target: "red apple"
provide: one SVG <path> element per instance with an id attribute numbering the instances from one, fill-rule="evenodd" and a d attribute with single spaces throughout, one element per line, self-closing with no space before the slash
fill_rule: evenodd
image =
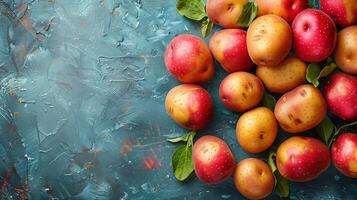
<path id="1" fill-rule="evenodd" d="M 306 9 L 299 13 L 295 18 L 292 25 L 294 45 L 294 49 L 297 56 L 303 60 L 309 62 L 318 62 L 322 61 L 328 57 L 333 51 L 335 47 L 337 38 L 337 30 L 335 25 L 332 19 L 328 15 L 323 12 L 319 10 L 313 9 Z"/>
<path id="2" fill-rule="evenodd" d="M 227 144 L 221 139 L 217 137 L 207 135 L 200 138 L 194 143 L 192 156 L 196 175 L 199 179 L 205 183 L 210 184 L 217 184 L 222 182 L 228 179 L 232 174 L 235 168 L 235 160 L 233 155 Z"/>
<path id="3" fill-rule="evenodd" d="M 221 65 L 226 71 L 230 73 L 240 71 L 248 71 L 253 68 L 254 64 L 249 56 L 247 48 L 246 37 L 246 33 L 244 30 L 236 29 L 225 29 L 215 33 L 210 40 L 210 48 L 212 53 L 214 57 Z"/>
<path id="4" fill-rule="evenodd" d="M 341 173 L 345 175 L 353 178 L 357 178 L 357 134 L 353 133 L 342 133 L 333 144 L 331 150 L 332 159 L 335 166 Z"/>
<path id="5" fill-rule="evenodd" d="M 176 123 L 185 128 L 193 130 L 198 130 L 203 128 L 209 123 L 212 118 L 213 114 L 213 102 L 211 97 L 205 89 L 200 86 L 192 84 L 182 84 L 171 89 L 166 96 L 165 105 L 166 110 L 169 115 Z"/>
<path id="6" fill-rule="evenodd" d="M 256 0 L 259 9 L 258 10 L 258 16 L 260 16 L 270 14 L 274 14 L 279 16 L 283 18 L 288 22 L 291 23 L 294 19 L 297 14 L 308 7 L 309 6 L 308 1 L 309 0 Z"/>
<path id="7" fill-rule="evenodd" d="M 209 49 L 207 45 L 201 39 L 196 36 L 187 34 L 183 34 L 175 37 L 168 46 L 166 50 L 165 57 L 165 64 L 170 73 L 178 80 L 184 83 L 196 83 L 205 82 L 213 78 L 214 72 L 214 63 Z"/>
<path id="8" fill-rule="evenodd" d="M 326 99 L 327 105 L 329 110 L 337 116 L 344 120 L 353 121 L 357 120 L 357 77 L 341 72 L 334 74 L 330 76 L 323 89 L 324 95 Z"/>
<path id="9" fill-rule="evenodd" d="M 321 10 L 328 14 L 335 22 L 335 23 L 341 27 L 344 27 L 352 25 L 357 24 L 357 4 L 356 0 L 320 0 L 320 6 Z"/>
<path id="10" fill-rule="evenodd" d="M 325 144 L 318 140 L 311 137 L 304 137 L 294 136 L 286 140 L 278 146 L 276 161 L 278 169 L 282 176 L 292 181 L 299 182 L 304 182 L 312 180 L 316 178 L 329 167 L 330 163 L 330 155 L 329 150 Z"/>
<path id="11" fill-rule="evenodd" d="M 206 8 L 206 12 L 208 17 L 212 22 L 225 28 L 242 28 L 236 23 L 243 10 L 243 6 L 249 1 L 247 0 L 207 0 Z"/>

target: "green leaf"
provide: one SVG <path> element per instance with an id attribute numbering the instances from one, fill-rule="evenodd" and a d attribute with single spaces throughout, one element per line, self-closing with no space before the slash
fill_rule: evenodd
<path id="1" fill-rule="evenodd" d="M 289 181 L 285 178 L 277 171 L 274 174 L 275 178 L 277 183 L 275 187 L 275 190 L 278 195 L 283 198 L 287 198 L 289 195 L 289 189 L 290 189 L 289 185 Z"/>
<path id="2" fill-rule="evenodd" d="M 243 10 L 237 21 L 237 24 L 240 26 L 244 27 L 248 27 L 256 17 L 258 12 L 258 6 L 256 2 L 249 2 L 244 5 Z"/>
<path id="3" fill-rule="evenodd" d="M 183 181 L 188 178 L 193 171 L 194 170 L 192 156 L 192 145 L 188 145 L 186 144 L 187 145 L 182 145 L 176 149 L 172 157 L 172 163 L 174 174 L 177 180 L 182 181 Z"/>
<path id="4" fill-rule="evenodd" d="M 320 137 L 326 145 L 328 145 L 330 140 L 334 133 L 335 129 L 335 127 L 331 120 L 330 121 L 329 117 L 325 116 L 325 117 L 321 123 L 316 127 L 316 130 Z"/>
<path id="5" fill-rule="evenodd" d="M 270 94 L 266 92 L 265 93 L 263 99 L 261 103 L 261 105 L 266 107 L 272 110 L 274 110 L 274 109 L 276 102 L 275 98 Z"/>
<path id="6" fill-rule="evenodd" d="M 277 170 L 277 168 L 275 164 L 275 160 L 274 162 L 276 155 L 276 153 L 274 152 L 270 152 L 268 159 L 268 163 L 273 173 Z"/>
<path id="7" fill-rule="evenodd" d="M 167 141 L 171 142 L 171 143 L 186 142 L 187 142 L 191 134 L 195 134 L 194 132 L 191 132 L 187 133 L 183 135 L 178 137 L 172 138 L 167 139 Z"/>
<path id="8" fill-rule="evenodd" d="M 289 181 L 283 177 L 277 169 L 275 162 L 276 157 L 276 153 L 274 152 L 270 152 L 268 159 L 268 163 L 272 171 L 275 178 L 275 190 L 278 195 L 283 198 L 285 198 L 289 196 Z"/>
<path id="9" fill-rule="evenodd" d="M 214 25 L 212 21 L 208 20 L 210 19 L 208 17 L 206 20 L 202 22 L 201 29 L 201 33 L 203 37 L 207 37 L 211 32 L 213 28 Z"/>
<path id="10" fill-rule="evenodd" d="M 198 21 L 202 20 L 206 15 L 205 8 L 205 4 L 203 0 L 178 0 L 176 4 L 176 8 L 180 15 L 181 15 L 193 20 Z"/>
<path id="11" fill-rule="evenodd" d="M 318 78 L 319 79 L 325 77 L 326 77 L 334 71 L 337 67 L 338 66 L 334 63 L 331 63 L 327 65 L 320 71 Z"/>
<path id="12" fill-rule="evenodd" d="M 307 69 L 306 76 L 306 80 L 310 83 L 312 83 L 316 88 L 319 84 L 318 78 L 321 70 L 321 68 L 318 63 L 313 63 L 309 64 L 309 65 Z"/>

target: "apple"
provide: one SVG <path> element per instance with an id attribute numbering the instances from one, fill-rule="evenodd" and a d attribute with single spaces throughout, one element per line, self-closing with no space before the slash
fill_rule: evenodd
<path id="1" fill-rule="evenodd" d="M 284 60 L 289 53 L 292 45 L 292 31 L 289 24 L 282 18 L 276 15 L 270 14 L 259 17 L 252 22 L 247 31 L 247 43 L 248 51 L 249 55 L 255 64 L 265 66 L 272 66 L 277 65 Z"/>
<path id="2" fill-rule="evenodd" d="M 335 47 L 337 38 L 337 30 L 335 25 L 332 19 L 328 15 L 323 12 L 319 10 L 313 9 L 305 9 L 296 16 L 292 24 L 293 36 L 294 49 L 297 56 L 298 57 L 307 62 L 318 62 L 322 61 L 328 57 L 333 51 Z"/>
<path id="3" fill-rule="evenodd" d="M 293 136 L 281 143 L 277 151 L 277 155 L 276 159 L 277 167 L 281 175 L 291 181 L 300 182 L 304 182 L 312 180 L 316 178 L 329 167 L 330 163 L 330 155 L 329 150 L 325 144 L 318 140 L 314 138 L 310 137 L 305 137 Z"/>
<path id="4" fill-rule="evenodd" d="M 331 150 L 332 160 L 336 168 L 343 174 L 349 177 L 356 178 L 357 178 L 357 134 L 355 133 L 344 133 L 339 136 L 333 144 Z"/>
<path id="5" fill-rule="evenodd" d="M 329 15 L 335 22 L 338 26 L 343 27 L 349 26 L 352 25 L 357 24 L 357 4 L 356 0 L 320 0 L 320 9 Z"/>
<path id="6" fill-rule="evenodd" d="M 215 59 L 220 63 L 224 70 L 230 73 L 240 71 L 247 71 L 251 70 L 254 66 L 253 62 L 249 56 L 247 48 L 246 37 L 246 33 L 244 30 L 236 29 L 224 29 L 217 32 L 211 37 L 209 46 L 212 53 Z"/>
<path id="7" fill-rule="evenodd" d="M 170 117 L 178 124 L 185 128 L 193 130 L 198 130 L 203 128 L 211 121 L 213 114 L 213 102 L 211 97 L 205 89 L 200 86 L 192 84 L 182 84 L 171 89 L 168 93 L 166 97 L 165 104 L 166 110 Z"/>
<path id="8" fill-rule="evenodd" d="M 282 129 L 289 133 L 300 133 L 308 130 L 318 125 L 323 120 L 326 115 L 327 110 L 327 106 L 323 95 L 320 90 L 309 84 L 305 84 L 297 87 L 281 96 L 277 102 L 274 111 L 275 116 L 279 124 Z"/>
<path id="9" fill-rule="evenodd" d="M 258 7 L 258 16 L 260 16 L 270 14 L 274 14 L 279 16 L 283 18 L 289 23 L 291 23 L 294 19 L 297 14 L 303 10 L 307 8 L 308 8 L 309 4 L 308 0 L 256 0 Z"/>
<path id="10" fill-rule="evenodd" d="M 241 14 L 243 10 L 243 6 L 249 1 L 247 0 L 228 0 L 230 1 L 224 0 L 207 0 L 206 8 L 206 12 L 209 19 L 216 24 L 221 26 L 225 28 L 242 28 L 236 23 Z"/>
<path id="11" fill-rule="evenodd" d="M 234 177 L 234 182 L 237 189 L 243 196 L 249 199 L 263 199 L 270 195 L 275 185 L 275 179 L 271 170 L 267 164 L 263 161 L 256 158 L 248 158 L 239 162 L 235 170 Z"/>
<path id="12" fill-rule="evenodd" d="M 335 73 L 329 77 L 327 81 L 324 86 L 323 91 L 327 104 L 329 110 L 337 116 L 344 120 L 353 121 L 357 120 L 357 77 L 341 72 Z"/>
<path id="13" fill-rule="evenodd" d="M 203 182 L 207 184 L 217 184 L 223 182 L 229 178 L 232 174 L 235 168 L 235 159 L 231 151 L 228 146 L 223 140 L 219 138 L 214 136 L 207 135 L 199 138 L 194 144 L 192 156 L 193 160 L 195 173 L 198 178 Z"/>
<path id="14" fill-rule="evenodd" d="M 206 82 L 210 80 L 213 76 L 215 71 L 213 59 L 209 49 L 207 45 L 198 37 L 193 35 L 187 34 L 183 34 L 175 37 L 169 44 L 166 50 L 165 55 L 165 64 L 170 73 L 178 80 L 184 83 L 197 83 Z"/>
<path id="15" fill-rule="evenodd" d="M 336 48 L 335 49 L 334 58 L 336 62 L 338 67 L 343 71 L 352 74 L 357 75 L 357 25 L 353 26 L 352 26 L 345 28 L 338 33 L 337 42 Z"/>
<path id="16" fill-rule="evenodd" d="M 255 107 L 259 104 L 264 95 L 264 88 L 263 84 L 259 79 L 259 78 L 252 74 L 247 72 L 236 72 L 231 74 L 224 78 L 220 85 L 219 90 L 219 95 L 220 99 L 224 105 L 224 106 L 233 111 L 239 112 L 243 112 Z"/>

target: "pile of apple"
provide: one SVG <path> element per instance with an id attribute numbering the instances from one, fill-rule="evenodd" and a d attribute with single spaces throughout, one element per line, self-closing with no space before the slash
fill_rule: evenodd
<path id="1" fill-rule="evenodd" d="M 258 7 L 258 17 L 245 29 L 236 23 L 248 0 L 207 0 L 206 11 L 209 20 L 225 29 L 215 32 L 211 38 L 208 46 L 197 36 L 186 34 L 175 36 L 166 49 L 165 64 L 170 73 L 182 84 L 171 89 L 166 96 L 165 106 L 168 114 L 178 124 L 187 129 L 194 131 L 202 129 L 211 122 L 214 112 L 214 103 L 209 93 L 199 84 L 211 80 L 215 73 L 214 58 L 229 75 L 222 80 L 219 89 L 219 97 L 224 106 L 234 112 L 242 113 L 236 124 L 236 134 L 239 145 L 248 153 L 260 153 L 269 149 L 273 144 L 278 134 L 279 127 L 286 132 L 295 135 L 313 129 L 323 122 L 328 111 L 345 122 L 353 122 L 357 119 L 357 2 L 353 0 L 320 0 L 321 10 L 309 8 L 308 0 L 258 0 L 254 2 Z M 281 143 L 278 147 L 274 161 L 281 176 L 291 181 L 303 182 L 315 179 L 329 167 L 331 159 L 341 174 L 357 179 L 357 133 L 342 132 L 334 140 L 330 151 L 328 145 L 313 137 L 293 136 Z M 234 173 L 235 186 L 242 195 L 250 199 L 261 199 L 267 197 L 275 187 L 274 171 L 265 161 L 255 158 L 244 159 L 236 164 L 234 156 L 225 141 L 214 136 L 201 136 L 193 145 L 192 157 L 195 174 L 200 180 L 208 184 L 217 184 L 226 180 Z M 332 69 L 330 73 L 322 75 L 323 87 L 317 87 L 307 82 L 306 76 L 309 63 L 327 64 L 336 63 L 339 69 Z M 280 96 L 273 110 L 263 106 L 261 103 L 267 91 Z"/>

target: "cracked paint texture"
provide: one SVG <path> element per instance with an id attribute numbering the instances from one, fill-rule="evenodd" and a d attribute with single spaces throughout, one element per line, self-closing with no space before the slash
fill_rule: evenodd
<path id="1" fill-rule="evenodd" d="M 74 199 L 78 200 L 135 199 L 243 199 L 236 190 L 232 179 L 223 184 L 212 186 L 205 185 L 194 178 L 184 184 L 177 182 L 173 176 L 170 164 L 170 157 L 176 146 L 166 142 L 167 138 L 185 133 L 185 130 L 174 124 L 166 114 L 163 106 L 165 96 L 169 89 L 178 84 L 168 73 L 163 62 L 165 47 L 176 34 L 187 33 L 199 35 L 199 24 L 187 20 L 177 14 L 174 0 L 0 0 L 0 199 Z M 332 168 L 313 182 L 291 184 L 291 199 L 356 199 L 357 185 L 355 181 L 341 176 Z M 227 74 L 217 66 L 217 74 L 213 80 L 205 85 L 215 100 L 216 115 L 211 125 L 199 134 L 213 134 L 225 139 L 238 160 L 248 157 L 236 142 L 234 126 L 239 115 L 228 111 L 218 101 L 218 85 Z M 256 157 L 266 158 L 267 154 L 256 155 Z M 269 199 L 277 199 L 273 194 Z"/>

